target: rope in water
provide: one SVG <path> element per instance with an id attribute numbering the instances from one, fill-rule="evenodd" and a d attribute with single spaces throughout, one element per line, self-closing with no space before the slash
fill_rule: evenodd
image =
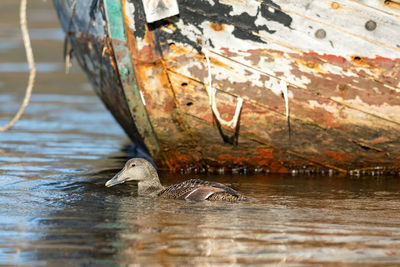
<path id="1" fill-rule="evenodd" d="M 28 84 L 26 89 L 25 96 L 20 108 L 14 117 L 7 126 L 0 127 L 0 131 L 6 131 L 13 127 L 16 122 L 20 119 L 29 103 L 31 96 L 36 74 L 36 72 L 33 54 L 29 36 L 27 24 L 26 13 L 27 0 L 21 0 L 20 5 L 20 24 L 26 55 L 30 71 Z"/>

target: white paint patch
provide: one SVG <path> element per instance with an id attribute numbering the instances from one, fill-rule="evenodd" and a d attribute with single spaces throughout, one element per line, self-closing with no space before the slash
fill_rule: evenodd
<path id="1" fill-rule="evenodd" d="M 211 51 L 207 51 L 212 53 L 213 58 L 226 65 L 230 66 L 230 68 L 218 67 L 216 65 L 213 69 L 213 74 L 216 80 L 228 80 L 232 83 L 245 83 L 250 82 L 251 86 L 263 87 L 272 91 L 275 95 L 279 96 L 283 93 L 282 88 L 281 80 L 275 78 L 275 73 L 270 71 L 269 69 L 263 68 L 263 71 L 257 69 L 251 68 L 249 66 L 235 62 L 233 62 L 217 53 Z M 290 73 L 290 67 L 289 69 L 286 63 L 283 67 L 278 70 L 285 73 L 283 82 L 287 85 L 287 83 L 293 83 L 294 82 L 299 83 L 299 81 L 302 83 L 308 83 L 311 81 L 305 77 L 298 78 Z M 293 93 L 287 90 L 287 86 L 285 92 L 288 98 L 293 98 Z M 263 82 L 261 75 L 268 76 L 268 79 Z M 231 88 L 224 88 L 224 90 L 229 92 Z M 270 72 L 272 76 L 269 76 L 267 72 Z"/>
<path id="2" fill-rule="evenodd" d="M 337 113 L 338 109 L 337 108 L 337 104 L 321 104 L 314 100 L 309 100 L 308 102 L 311 108 L 320 108 L 325 110 L 329 112 L 334 114 Z"/>
<path id="3" fill-rule="evenodd" d="M 197 42 L 198 39 L 205 39 L 202 33 L 196 26 L 189 24 L 190 25 L 185 25 L 182 20 L 183 19 L 179 19 L 176 23 L 176 27 L 181 31 L 182 35 L 183 35 L 193 42 Z M 185 43 L 179 43 L 183 45 L 183 46 L 187 46 L 187 44 Z"/>
<path id="4" fill-rule="evenodd" d="M 281 94 L 281 88 L 279 82 L 279 80 L 275 78 L 273 78 L 268 81 L 266 81 L 264 86 L 265 88 L 269 88 L 275 95 L 280 96 Z"/>
<path id="5" fill-rule="evenodd" d="M 323 63 L 325 64 L 321 64 L 320 66 L 325 72 L 330 73 L 341 76 L 352 77 L 358 77 L 358 76 L 355 72 L 349 71 L 347 71 L 340 67 L 329 63 Z"/>
<path id="6" fill-rule="evenodd" d="M 137 37 L 136 36 L 137 44 L 137 48 L 139 51 L 143 49 L 145 47 L 149 45 L 143 40 L 145 39 L 138 37 Z"/>
<path id="7" fill-rule="evenodd" d="M 133 13 L 134 15 L 135 9 L 134 4 L 126 0 L 125 3 L 127 16 L 129 24 L 129 28 L 134 31 L 136 30 L 134 18 Z"/>
<path id="8" fill-rule="evenodd" d="M 356 71 L 354 73 L 358 72 L 359 73 L 365 72 L 368 75 L 374 77 L 379 78 L 380 75 L 375 75 L 375 73 L 371 71 L 372 70 L 365 67 L 364 68 L 360 67 L 361 68 L 355 68 Z"/>
<path id="9" fill-rule="evenodd" d="M 387 84 L 383 84 L 383 86 L 398 93 L 400 93 L 400 89 L 395 87 L 393 87 Z M 400 83 L 399 82 L 398 87 L 400 87 Z"/>
<path id="10" fill-rule="evenodd" d="M 224 31 L 216 31 L 212 29 L 209 21 L 205 21 L 199 26 L 203 29 L 203 33 L 200 33 L 200 38 L 205 41 L 209 39 L 216 48 L 221 47 L 229 47 L 232 52 L 238 51 L 236 52 L 247 50 L 250 46 L 254 49 L 261 48 L 265 48 L 265 44 L 260 43 L 249 40 L 243 40 L 235 37 L 232 33 L 234 30 L 234 25 L 224 25 Z"/>
<path id="11" fill-rule="evenodd" d="M 273 7 L 269 6 L 268 9 L 269 12 L 271 13 L 275 13 L 275 9 Z"/>
<path id="12" fill-rule="evenodd" d="M 307 85 L 307 84 L 311 83 L 311 80 L 307 77 L 303 75 L 301 75 L 299 79 L 292 79 L 295 80 L 300 80 L 303 84 Z"/>
<path id="13" fill-rule="evenodd" d="M 258 9 L 258 5 L 251 5 L 247 3 L 248 1 L 246 0 L 239 4 L 232 4 L 232 0 L 222 0 L 221 3 L 228 5 L 232 7 L 232 11 L 229 14 L 229 15 L 234 16 L 243 15 L 241 14 L 246 13 L 250 16 L 256 16 L 257 14 Z"/>
<path id="14" fill-rule="evenodd" d="M 400 106 L 390 105 L 386 103 L 382 103 L 378 105 L 373 105 L 366 103 L 358 96 L 356 96 L 355 99 L 350 100 L 346 100 L 345 103 L 351 106 L 356 107 L 361 110 L 362 110 L 367 113 L 373 114 L 380 117 L 400 123 L 400 117 L 399 119 L 400 110 Z"/>
<path id="15" fill-rule="evenodd" d="M 179 10 L 177 1 L 175 0 L 142 0 L 143 5 L 146 17 L 147 24 L 148 23 L 154 22 L 156 21 L 179 14 Z"/>
<path id="16" fill-rule="evenodd" d="M 211 40 L 212 43 L 217 51 L 223 48 L 229 47 L 229 50 L 233 53 L 243 53 L 243 51 L 247 51 L 251 46 L 251 49 L 270 49 L 279 51 L 290 52 L 294 52 L 293 50 L 289 49 L 278 44 L 272 42 L 266 41 L 266 43 L 262 43 L 249 40 L 245 40 L 237 38 L 231 33 L 235 30 L 233 25 L 224 25 L 224 31 L 217 31 L 213 30 L 211 26 L 209 21 L 204 21 L 199 26 L 202 30 L 201 32 L 196 26 L 192 25 L 185 25 L 180 18 L 176 23 L 176 27 L 180 29 L 181 33 L 191 41 L 197 43 L 199 39 L 206 43 L 206 41 Z M 180 45 L 187 46 L 187 44 L 183 43 L 179 43 Z"/>
<path id="17" fill-rule="evenodd" d="M 373 86 L 372 89 L 376 94 L 380 94 L 380 93 L 379 89 L 375 86 Z"/>
<path id="18" fill-rule="evenodd" d="M 265 57 L 261 57 L 258 66 L 260 67 L 259 70 L 272 76 L 278 76 L 277 73 L 279 73 L 279 76 L 287 82 L 295 85 L 301 87 L 305 88 L 311 81 L 310 79 L 304 76 L 299 77 L 291 73 L 292 69 L 291 64 L 294 62 L 284 57 L 276 57 L 273 62 L 267 61 Z"/>
<path id="19" fill-rule="evenodd" d="M 331 99 L 341 104 L 345 104 L 346 106 L 353 107 L 361 112 L 356 112 L 355 110 L 347 109 L 341 110 L 342 114 L 342 119 L 347 121 L 349 124 L 353 124 L 357 121 L 357 124 L 378 129 L 379 128 L 388 128 L 388 122 L 381 119 L 375 118 L 378 117 L 392 121 L 396 123 L 400 123 L 400 119 L 398 115 L 400 112 L 400 106 L 389 105 L 386 103 L 382 103 L 378 105 L 371 105 L 364 102 L 357 96 L 355 99 L 349 100 L 344 100 L 340 97 L 331 97 Z M 370 114 L 375 115 L 372 118 Z"/>
<path id="20" fill-rule="evenodd" d="M 246 83 L 250 82 L 251 86 L 262 87 L 270 89 L 272 92 L 278 96 L 281 96 L 282 91 L 281 90 L 280 80 L 274 77 L 270 77 L 264 83 L 261 75 L 267 76 L 268 74 L 262 72 L 255 69 L 250 68 L 243 64 L 239 64 L 219 55 L 218 53 L 212 52 L 213 58 L 221 62 L 226 65 L 230 66 L 230 69 L 224 68 L 220 68 L 214 67 L 213 75 L 214 75 L 216 80 L 229 80 L 230 83 Z M 224 88 L 224 90 L 229 92 L 231 88 Z"/>

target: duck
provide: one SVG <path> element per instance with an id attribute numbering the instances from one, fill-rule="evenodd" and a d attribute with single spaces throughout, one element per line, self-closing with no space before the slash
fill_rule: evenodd
<path id="1" fill-rule="evenodd" d="M 208 200 L 209 201 L 226 201 L 230 202 L 247 201 L 252 199 L 239 192 L 221 183 L 196 179 L 191 179 L 178 184 L 174 184 L 167 187 L 162 186 L 157 172 L 153 165 L 148 160 L 141 158 L 133 158 L 128 160 L 122 169 L 111 179 L 106 182 L 105 186 L 109 187 L 129 181 L 138 181 L 138 196 L 147 196 L 168 199 L 175 199 L 195 202 Z"/>

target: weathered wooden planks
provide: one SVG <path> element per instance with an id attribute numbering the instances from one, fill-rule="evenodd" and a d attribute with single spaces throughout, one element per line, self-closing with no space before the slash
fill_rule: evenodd
<path id="1" fill-rule="evenodd" d="M 335 28 L 331 28 L 332 34 L 332 40 L 320 40 L 309 31 L 310 24 L 315 29 L 321 25 L 316 22 L 295 14 L 292 18 L 290 28 L 278 23 L 273 24 L 273 32 L 267 36 L 274 43 L 274 49 L 269 49 L 269 43 L 264 45 L 265 49 L 256 49 L 260 44 L 253 45 L 254 42 L 240 39 L 231 43 L 232 35 L 229 29 L 230 25 L 218 24 L 222 30 L 226 26 L 226 31 L 214 31 L 213 22 L 203 21 L 201 26 L 197 26 L 202 30 L 194 31 L 184 30 L 186 38 L 190 38 L 194 41 L 198 38 L 203 40 L 209 38 L 215 48 L 214 51 L 241 63 L 258 69 L 291 82 L 298 86 L 308 87 L 318 91 L 320 85 L 324 85 L 323 92 L 328 98 L 339 86 L 344 92 L 348 99 L 336 95 L 334 100 L 348 106 L 374 114 L 388 120 L 399 121 L 396 115 L 399 111 L 396 102 L 392 103 L 390 101 L 397 101 L 392 96 L 398 92 L 400 80 L 400 53 L 395 50 L 361 38 L 357 34 L 353 35 Z M 382 96 L 382 99 L 362 98 L 364 89 L 368 90 L 370 87 L 379 92 L 376 96 Z M 272 60 L 264 55 L 274 50 L 282 51 L 282 55 L 275 56 Z M 186 28 L 183 14 L 182 19 L 176 22 L 178 28 Z M 298 53 L 286 53 L 288 46 Z M 247 43 L 252 43 L 252 50 L 247 52 Z M 267 32 L 260 31 L 258 35 L 262 37 L 266 36 Z M 191 5 L 188 16 L 194 12 Z M 226 37 L 232 45 L 226 46 Z M 325 86 L 322 81 L 333 82 Z M 169 42 L 180 42 L 172 38 Z M 333 47 L 330 42 L 340 44 Z M 373 102 L 381 103 L 375 107 Z M 376 57 L 376 53 L 381 53 L 380 57 Z M 248 4 L 240 9 L 248 8 Z M 284 44 L 279 49 L 278 44 Z M 241 27 L 240 20 L 237 27 Z M 315 93 L 321 94 L 321 90 Z M 367 55 L 371 56 L 363 58 Z"/>
<path id="2" fill-rule="evenodd" d="M 110 42 L 114 49 L 120 84 L 126 94 L 131 115 L 141 136 L 144 140 L 157 164 L 171 169 L 188 168 L 251 168 L 282 172 L 303 169 L 331 169 L 344 172 L 358 168 L 395 170 L 400 163 L 400 118 L 400 49 L 396 33 L 400 31 L 400 17 L 393 1 L 310 1 L 284 0 L 280 1 L 178 0 L 180 15 L 147 25 L 141 1 L 121 0 L 121 11 L 124 27 L 126 39 L 111 37 Z M 238 128 L 221 127 L 212 113 L 206 88 L 208 69 L 204 54 L 206 49 L 210 55 L 210 69 L 213 87 L 217 88 L 216 101 L 221 116 L 228 121 L 233 116 L 238 97 L 244 99 Z M 286 106 L 282 94 L 281 80 L 287 82 L 290 116 L 290 122 L 286 116 Z M 100 94 L 107 97 L 113 89 L 103 78 Z M 149 125 L 143 124 L 138 108 L 146 113 Z M 128 66 L 126 60 L 132 62 L 132 71 L 127 73 L 120 72 Z M 106 98 L 105 103 L 124 101 L 120 98 Z M 136 81 L 136 87 L 126 85 L 127 80 Z M 82 65 L 89 64 L 91 60 L 81 57 Z M 109 28 L 115 27 L 113 20 L 108 18 Z M 96 77 L 91 68 L 86 68 L 90 76 Z M 154 146 L 159 148 L 157 154 L 152 150 Z M 127 116 L 115 112 L 115 116 Z"/>
<path id="3" fill-rule="evenodd" d="M 328 2 L 310 2 L 283 1 L 279 2 L 280 6 L 268 4 L 267 11 L 271 13 L 284 11 L 291 16 L 290 25 L 279 22 L 268 23 L 267 19 L 262 20 L 258 14 L 263 3 L 253 1 L 232 3 L 232 13 L 237 15 L 241 12 L 247 12 L 256 16 L 256 25 L 267 24 L 269 28 L 253 34 L 269 42 L 262 46 L 258 43 L 253 46 L 254 41 L 233 37 L 232 32 L 238 28 L 245 29 L 240 20 L 225 24 L 214 14 L 210 15 L 199 7 L 197 11 L 192 4 L 185 2 L 181 8 L 191 15 L 197 12 L 200 17 L 209 17 L 209 21 L 205 20 L 195 26 L 187 25 L 184 11 L 180 19 L 161 30 L 168 34 L 162 34 L 165 43 L 173 44 L 163 53 L 167 69 L 201 83 L 205 83 L 207 72 L 204 61 L 198 47 L 188 48 L 188 42 L 180 42 L 172 28 L 178 31 L 182 28 L 185 36 L 191 40 L 212 45 L 213 79 L 215 86 L 221 90 L 244 98 L 245 102 L 260 105 L 284 119 L 285 106 L 279 90 L 279 78 L 290 82 L 289 91 L 291 118 L 304 125 L 313 124 L 326 130 L 334 137 L 331 150 L 340 151 L 344 145 L 352 151 L 354 158 L 358 158 L 354 145 L 373 154 L 379 152 L 393 153 L 397 150 L 388 144 L 399 141 L 397 134 L 400 121 L 397 115 L 400 110 L 400 100 L 397 86 L 399 49 L 393 45 L 398 40 L 389 34 L 394 33 L 399 25 L 397 20 L 390 22 L 390 15 L 379 16 L 369 7 L 360 6 L 356 3 L 334 2 L 330 8 L 337 13 L 333 15 L 324 9 Z M 380 28 L 375 33 L 367 28 L 366 22 L 376 18 Z M 360 9 L 352 17 L 354 26 L 346 26 L 345 19 L 356 6 Z M 245 137 L 246 122 L 246 112 L 244 108 L 241 123 L 241 132 Z M 271 141 L 271 136 L 265 136 L 264 141 L 276 145 L 280 139 Z M 304 126 L 294 135 L 307 136 Z M 370 156 L 364 156 L 352 162 L 367 162 Z M 194 100 L 185 100 L 193 105 L 205 107 Z M 387 59 L 378 60 L 375 55 L 385 55 Z M 324 31 L 324 36 L 319 36 L 321 27 L 327 27 Z M 300 151 L 307 155 L 307 149 L 305 145 Z M 272 130 L 258 124 L 267 133 Z M 175 92 L 180 85 L 172 82 Z M 387 79 L 387 72 L 391 72 L 392 80 Z M 234 100 L 229 113 L 233 115 Z M 198 115 L 200 110 L 196 110 L 192 116 Z M 277 126 L 276 121 L 270 120 L 272 125 Z M 246 49 L 250 42 L 253 49 Z M 181 110 L 188 109 L 183 104 Z M 259 139 L 264 135 L 259 132 Z M 361 156 L 366 151 L 359 151 Z M 251 116 L 256 117 L 254 110 Z M 379 143 L 375 140 L 386 140 Z M 188 82 L 180 81 L 182 85 Z M 208 119 L 212 118 L 209 112 Z"/>
<path id="4" fill-rule="evenodd" d="M 354 2 L 355 2 L 361 5 L 375 9 L 375 11 L 379 12 L 383 12 L 396 17 L 400 17 L 400 2 L 396 0 L 348 0 Z"/>

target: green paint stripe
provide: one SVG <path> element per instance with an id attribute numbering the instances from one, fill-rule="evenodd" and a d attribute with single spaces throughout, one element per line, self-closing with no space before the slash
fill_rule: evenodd
<path id="1" fill-rule="evenodd" d="M 110 34 L 113 39 L 117 39 L 126 42 L 126 38 L 122 10 L 121 2 L 118 0 L 106 0 L 105 2 L 106 6 L 107 20 Z"/>
<path id="2" fill-rule="evenodd" d="M 162 159 L 162 153 L 157 139 L 154 132 L 146 110 L 142 102 L 135 75 L 133 65 L 131 61 L 129 48 L 125 29 L 124 18 L 122 10 L 121 0 L 105 0 L 105 9 L 107 18 L 110 37 L 118 67 L 121 81 L 131 114 L 139 132 L 152 156 L 155 158 Z"/>

